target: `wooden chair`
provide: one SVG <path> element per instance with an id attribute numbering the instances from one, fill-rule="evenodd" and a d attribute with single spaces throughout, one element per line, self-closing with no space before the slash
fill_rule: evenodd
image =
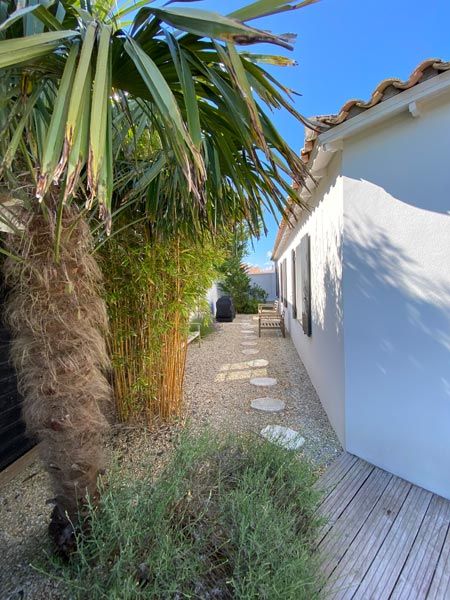
<path id="1" fill-rule="evenodd" d="M 259 337 L 261 337 L 261 331 L 264 329 L 280 329 L 284 338 L 285 338 L 285 327 L 283 311 L 281 305 L 277 300 L 274 303 L 258 304 Z"/>

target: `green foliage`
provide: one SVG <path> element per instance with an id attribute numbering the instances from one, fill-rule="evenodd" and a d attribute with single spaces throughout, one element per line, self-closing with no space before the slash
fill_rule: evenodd
<path id="1" fill-rule="evenodd" d="M 119 418 L 125 421 L 146 419 L 150 424 L 155 415 L 164 418 L 178 415 L 181 406 L 187 335 L 192 312 L 203 305 L 202 300 L 217 275 L 216 263 L 220 258 L 220 253 L 210 239 L 191 241 L 188 237 L 168 240 L 152 237 L 146 227 L 127 228 L 110 240 L 103 248 L 106 295 L 111 325 L 111 351 L 115 374 L 115 394 Z"/>
<path id="2" fill-rule="evenodd" d="M 243 261 L 247 253 L 247 245 L 248 233 L 245 227 L 241 225 L 236 228 L 228 243 L 226 252 L 228 256 L 220 268 L 221 276 L 220 287 L 223 292 L 233 298 L 234 305 L 237 313 L 250 314 L 256 314 L 258 303 L 262 303 L 266 301 L 267 297 L 267 292 L 259 286 L 252 284 Z"/>
<path id="3" fill-rule="evenodd" d="M 198 323 L 200 326 L 200 334 L 202 339 L 214 331 L 214 322 L 209 305 L 206 301 L 203 310 L 197 311 L 191 322 L 191 330 L 196 330 L 197 328 L 192 326 Z"/>
<path id="4" fill-rule="evenodd" d="M 100 504 L 91 514 L 89 531 L 80 539 L 78 552 L 68 566 L 57 566 L 75 599 L 114 600 L 200 598 L 223 598 L 245 600 L 316 600 L 321 581 L 313 551 L 317 521 L 315 511 L 319 497 L 313 488 L 314 478 L 309 467 L 295 455 L 256 438 L 238 438 L 219 441 L 204 435 L 199 439 L 189 438 L 183 439 L 171 462 L 155 481 L 149 465 L 147 476 L 136 480 L 134 476 L 125 477 L 119 471 L 111 474 L 104 486 Z"/>
<path id="5" fill-rule="evenodd" d="M 104 0 L 37 3 L 33 0 L 1 3 L 0 20 L 0 126 L 0 186 L 20 197 L 39 197 L 43 212 L 49 209 L 47 198 L 54 184 L 60 192 L 59 203 L 74 202 L 88 209 L 99 208 L 99 219 L 110 229 L 117 213 L 123 209 L 124 198 L 145 208 L 147 215 L 161 229 L 189 223 L 202 230 L 211 230 L 244 217 L 254 231 L 264 216 L 264 206 L 284 212 L 286 196 L 295 204 L 303 204 L 297 189 L 304 183 L 307 171 L 297 152 L 289 147 L 268 116 L 275 109 L 287 109 L 299 122 L 304 120 L 292 105 L 292 91 L 278 82 L 262 65 L 294 65 L 289 58 L 249 52 L 247 46 L 264 42 L 291 49 L 293 37 L 259 30 L 244 21 L 286 10 L 295 10 L 306 4 L 289 5 L 289 0 L 254 2 L 234 13 L 233 18 L 186 4 L 177 8 L 155 7 L 153 2 L 127 2 L 123 5 Z M 149 139 L 158 157 L 141 150 Z M 237 50 L 244 43 L 246 52 Z"/>

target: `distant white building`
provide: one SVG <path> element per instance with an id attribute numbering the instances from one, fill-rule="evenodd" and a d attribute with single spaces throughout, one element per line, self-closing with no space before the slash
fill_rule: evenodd
<path id="1" fill-rule="evenodd" d="M 267 292 L 267 301 L 274 301 L 277 297 L 277 282 L 274 268 L 264 269 L 257 267 L 250 267 L 247 269 L 247 273 L 249 276 L 252 284 L 257 285 Z"/>
<path id="2" fill-rule="evenodd" d="M 450 499 L 450 63 L 427 59 L 404 81 L 388 79 L 378 85 L 368 102 L 350 100 L 336 115 L 316 118 L 324 130 L 321 134 L 308 130 L 302 155 L 317 183 L 298 191 L 311 209 L 297 212 L 297 223 L 282 222 L 272 255 L 277 264 L 280 294 L 286 307 L 286 326 L 316 388 L 326 412 L 344 447 L 351 453 L 438 494 Z"/>
<path id="3" fill-rule="evenodd" d="M 206 297 L 212 316 L 215 316 L 216 312 L 216 303 L 221 294 L 218 282 L 214 282 L 207 292 Z"/>

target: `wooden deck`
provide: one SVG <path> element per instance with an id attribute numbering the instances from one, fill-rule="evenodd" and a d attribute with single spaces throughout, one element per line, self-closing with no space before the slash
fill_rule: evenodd
<path id="1" fill-rule="evenodd" d="M 319 488 L 326 490 L 320 512 L 328 521 L 321 529 L 318 543 L 327 584 L 323 591 L 325 600 L 423 600 L 450 600 L 450 501 L 422 489 L 345 452 L 327 471 L 319 481 Z"/>

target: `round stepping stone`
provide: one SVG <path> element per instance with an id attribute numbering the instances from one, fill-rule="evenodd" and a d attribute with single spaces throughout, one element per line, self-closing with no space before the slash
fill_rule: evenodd
<path id="1" fill-rule="evenodd" d="M 263 367 L 268 366 L 269 362 L 265 359 L 256 359 L 247 362 L 247 365 L 253 368 Z"/>
<path id="2" fill-rule="evenodd" d="M 251 407 L 257 410 L 269 412 L 277 412 L 282 411 L 285 407 L 285 402 L 281 400 L 269 397 L 261 397 L 263 398 L 258 398 L 251 401 Z"/>
<path id="3" fill-rule="evenodd" d="M 287 450 L 297 450 L 302 447 L 306 440 L 296 431 L 292 429 L 278 425 L 269 425 L 261 430 L 261 436 L 273 443 Z"/>
<path id="4" fill-rule="evenodd" d="M 258 386 L 272 386 L 277 384 L 277 380 L 275 378 L 267 377 L 258 377 L 250 379 L 250 383 L 253 385 Z"/>
<path id="5" fill-rule="evenodd" d="M 241 351 L 241 352 L 246 355 L 254 355 L 260 352 L 259 351 L 258 349 L 245 349 Z"/>
<path id="6" fill-rule="evenodd" d="M 255 341 L 244 341 L 240 343 L 242 344 L 240 345 L 245 346 L 256 346 L 257 344 L 257 342 Z"/>

